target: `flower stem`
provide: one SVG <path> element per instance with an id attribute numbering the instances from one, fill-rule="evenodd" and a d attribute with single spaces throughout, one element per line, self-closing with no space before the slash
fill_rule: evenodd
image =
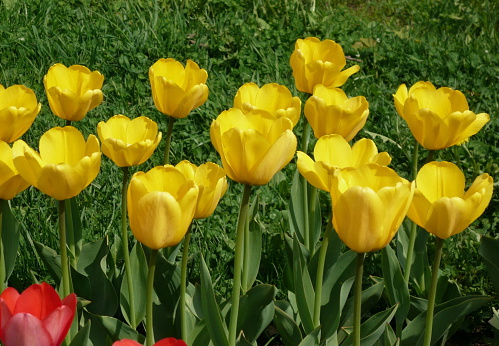
<path id="1" fill-rule="evenodd" d="M 411 221 L 411 227 L 409 241 L 404 271 L 404 280 L 406 284 L 408 284 L 410 276 L 411 269 L 413 258 L 415 242 L 417 234 L 417 224 Z M 415 181 L 418 171 L 418 160 L 419 144 L 416 140 L 414 147 L 413 157 L 412 172 L 412 177 Z"/>
<path id="2" fill-rule="evenodd" d="M 320 314 L 322 291 L 323 279 L 325 262 L 329 240 L 331 229 L 332 231 L 332 216 L 328 223 L 322 242 L 319 255 L 317 269 L 315 289 L 314 314 L 313 323 L 315 329 L 320 325 Z"/>
<path id="3" fill-rule="evenodd" d="M 153 314 L 153 299 L 154 279 L 158 250 L 152 249 L 150 254 L 148 275 L 147 284 L 146 309 L 146 346 L 152 346 L 154 343 Z"/>
<path id="4" fill-rule="evenodd" d="M 6 287 L 5 283 L 6 279 L 6 273 L 5 256 L 2 235 L 3 237 L 3 211 L 4 205 L 6 202 L 2 199 L 0 199 L 0 293 L 2 293 Z"/>
<path id="5" fill-rule="evenodd" d="M 353 344 L 356 346 L 360 346 L 361 336 L 360 330 L 361 322 L 361 301 L 362 287 L 363 265 L 364 261 L 365 253 L 357 253 L 356 266 L 355 288 L 354 295 L 354 327 L 353 325 L 354 340 Z"/>
<path id="6" fill-rule="evenodd" d="M 169 118 L 168 128 L 167 131 L 165 148 L 164 157 L 164 164 L 170 164 L 169 153 L 170 152 L 171 140 L 175 118 L 171 117 L 167 117 Z"/>
<path id="7" fill-rule="evenodd" d="M 428 300 L 428 305 L 427 310 L 425 331 L 424 346 L 430 346 L 432 337 L 433 317 L 437 286 L 439 269 L 441 259 L 444 240 L 438 237 L 437 236 L 435 246 L 435 254 L 433 266 L 432 271 L 432 278 L 430 290 Z"/>
<path id="8" fill-rule="evenodd" d="M 249 238 L 250 238 L 249 229 L 249 219 L 247 216 L 244 228 L 244 235 L 243 246 L 244 250 L 243 251 L 244 255 L 243 260 L 242 276 L 241 283 L 242 281 L 241 292 L 243 294 L 245 294 L 248 283 L 249 259 L 250 248 L 251 246 Z"/>
<path id="9" fill-rule="evenodd" d="M 243 251 L 245 229 L 249 206 L 249 201 L 251 189 L 251 185 L 245 185 L 240 207 L 237 228 L 235 254 L 234 273 L 232 297 L 232 304 L 230 316 L 229 333 L 229 345 L 235 346 L 236 342 L 237 326 L 241 285 L 241 280 L 242 262 L 244 254 Z"/>
<path id="10" fill-rule="evenodd" d="M 182 340 L 186 341 L 188 336 L 187 323 L 187 316 L 186 297 L 187 275 L 188 252 L 191 235 L 192 222 L 186 234 L 184 239 L 182 260 L 181 269 L 181 275 L 180 298 L 180 308 L 181 328 L 181 332 Z"/>
<path id="11" fill-rule="evenodd" d="M 68 244 L 67 244 L 69 248 L 71 256 L 70 257 L 70 258 L 71 263 L 75 269 L 76 267 L 76 248 L 74 232 L 74 227 L 72 214 L 71 199 L 67 199 L 63 202 L 65 202 L 65 206 L 67 222 L 66 227 L 67 230 Z"/>
<path id="12" fill-rule="evenodd" d="M 66 235 L 66 220 L 65 213 L 66 215 L 65 204 L 65 200 L 61 200 L 63 201 L 59 201 L 59 229 L 60 251 L 61 262 L 62 278 L 62 283 L 63 287 L 62 294 L 63 298 L 68 296 L 71 292 L 70 280 L 69 275 L 69 265 L 67 252 Z"/>
<path id="13" fill-rule="evenodd" d="M 122 200 L 121 207 L 121 218 L 122 240 L 123 254 L 125 265 L 125 271 L 127 280 L 127 284 L 129 296 L 129 318 L 131 327 L 135 329 L 137 325 L 135 310 L 135 304 L 133 282 L 132 268 L 131 268 L 129 252 L 128 236 L 127 219 L 127 192 L 129 171 L 129 167 L 123 167 L 122 195 L 121 196 Z"/>

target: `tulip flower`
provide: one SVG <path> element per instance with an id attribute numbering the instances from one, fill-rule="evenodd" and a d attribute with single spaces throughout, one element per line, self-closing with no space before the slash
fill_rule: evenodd
<path id="1" fill-rule="evenodd" d="M 78 121 L 83 119 L 88 112 L 98 106 L 103 100 L 103 94 L 101 90 L 104 79 L 103 75 L 97 71 L 90 71 L 87 67 L 79 65 L 75 65 L 67 67 L 59 63 L 50 67 L 43 80 L 45 89 L 51 110 L 54 114 L 63 119 L 70 121 Z"/>
<path id="2" fill-rule="evenodd" d="M 317 38 L 313 37 L 302 39 L 298 39 L 295 44 L 295 49 L 290 58 L 290 62 L 295 80 L 296 88 L 300 91 L 307 93 L 312 94 L 315 86 L 321 84 L 327 87 L 338 87 L 344 84 L 350 76 L 360 70 L 360 66 L 356 65 L 342 71 L 346 64 L 346 59 L 342 47 L 338 44 L 331 40 L 327 40 L 321 41 Z"/>
<path id="3" fill-rule="evenodd" d="M 202 69 L 192 60 L 188 60 L 185 67 L 179 62 L 171 58 L 166 59 L 161 59 L 151 66 L 149 70 L 149 77 L 152 89 L 153 100 L 155 105 L 160 112 L 174 118 L 185 118 L 194 109 L 205 103 L 208 97 L 208 86 L 205 84 L 208 76 L 206 70 Z"/>
<path id="4" fill-rule="evenodd" d="M 288 118 L 282 117 L 276 120 L 273 116 L 263 113 L 250 114 L 246 115 L 239 109 L 233 108 L 221 113 L 212 123 L 210 130 L 211 140 L 215 148 L 220 155 L 225 170 L 230 179 L 248 185 L 263 185 L 268 183 L 274 175 L 290 162 L 296 151 L 297 142 L 296 137 L 292 132 L 293 124 Z"/>
<path id="5" fill-rule="evenodd" d="M 15 197 L 19 193 L 26 189 L 30 185 L 21 176 L 14 165 L 13 160 L 13 155 L 11 147 L 6 143 L 0 140 L 0 199 L 9 200 Z"/>
<path id="6" fill-rule="evenodd" d="M 476 114 L 470 111 L 466 98 L 460 91 L 444 87 L 437 89 L 431 82 L 417 82 L 408 91 L 405 84 L 401 85 L 394 96 L 395 106 L 399 114 L 407 123 L 413 135 L 420 144 L 427 149 L 434 150 L 444 149 L 467 141 L 469 137 L 475 134 L 490 120 L 490 116 L 485 113 Z"/>
<path id="7" fill-rule="evenodd" d="M 297 97 L 293 97 L 291 93 L 287 87 L 274 83 L 267 84 L 260 88 L 254 83 L 246 83 L 238 90 L 234 99 L 234 107 L 240 109 L 246 114 L 253 111 L 260 112 L 267 112 L 273 115 L 277 118 L 286 117 L 292 121 L 294 126 L 296 125 L 300 117 L 301 109 L 301 100 Z"/>
<path id="8" fill-rule="evenodd" d="M 101 160 L 101 155 L 98 139 L 93 135 L 89 135 L 86 143 L 82 134 L 75 127 L 68 126 L 52 128 L 42 135 L 39 146 L 40 153 L 36 152 L 20 139 L 13 144 L 13 159 L 15 167 L 26 181 L 44 193 L 60 201 L 76 196 L 95 179 L 99 172 Z"/>
<path id="9" fill-rule="evenodd" d="M 310 184 L 319 189 L 329 192 L 336 169 L 343 169 L 348 167 L 355 168 L 372 163 L 386 166 L 390 164 L 391 158 L 387 152 L 378 153 L 378 149 L 373 141 L 369 139 L 362 139 L 357 142 L 351 147 L 347 141 L 341 136 L 336 134 L 321 137 L 317 142 L 314 149 L 314 155 L 315 161 L 305 153 L 300 151 L 297 152 L 297 166 L 301 175 L 305 177 Z"/>
<path id="10" fill-rule="evenodd" d="M 219 166 L 210 162 L 203 164 L 198 167 L 188 161 L 184 160 L 174 167 L 181 172 L 186 178 L 194 181 L 195 185 L 199 188 L 199 192 L 196 209 L 194 216 L 195 219 L 206 218 L 210 216 L 214 211 L 219 201 L 226 191 L 228 186 L 225 171 Z"/>
<path id="11" fill-rule="evenodd" d="M 157 250 L 166 247 L 177 245 L 186 233 L 195 213 L 199 190 L 193 181 L 187 178 L 173 166 L 167 165 L 155 167 L 146 173 L 142 172 L 135 173 L 130 182 L 127 194 L 127 204 L 131 230 L 138 241 L 152 249 Z"/>
<path id="12" fill-rule="evenodd" d="M 155 343 L 153 346 L 187 346 L 187 345 L 184 341 L 173 338 L 165 338 Z M 112 346 L 141 346 L 143 345 L 133 340 L 127 339 L 121 339 L 123 340 L 114 342 Z"/>
<path id="13" fill-rule="evenodd" d="M 102 144 L 102 152 L 120 167 L 127 167 L 140 165 L 150 157 L 158 145 L 162 136 L 161 132 L 158 133 L 158 125 L 152 120 L 143 116 L 131 120 L 127 117 L 123 115 L 115 115 L 106 122 L 100 122 L 97 127 L 99 138 Z"/>
<path id="14" fill-rule="evenodd" d="M 386 246 L 393 238 L 406 215 L 413 197 L 414 189 L 414 184 L 398 176 L 396 172 L 387 167 L 374 164 L 368 164 L 357 168 L 348 168 L 336 171 L 330 192 L 333 206 L 333 225 L 341 240 L 351 249 L 359 253 L 371 252 L 376 251 Z"/>
<path id="15" fill-rule="evenodd" d="M 16 85 L 6 88 L 0 85 L 0 140 L 8 143 L 12 143 L 19 138 L 29 129 L 41 108 L 41 104 L 37 102 L 36 96 L 32 90 L 22 85 Z"/>
<path id="16" fill-rule="evenodd" d="M 465 193 L 465 177 L 461 170 L 451 162 L 430 162 L 421 168 L 416 179 L 416 189 L 413 201 L 408 213 L 409 218 L 423 228 L 441 239 L 445 239 L 463 231 L 484 212 L 491 199 L 493 190 L 493 178 L 485 173 L 476 178 L 470 188 Z"/>
<path id="17" fill-rule="evenodd" d="M 76 296 L 74 293 L 69 295 L 61 301 L 58 294 L 51 286 L 46 283 L 30 285 L 21 295 L 14 288 L 8 287 L 0 296 L 0 338 L 4 346 L 29 346 L 36 345 L 57 346 L 62 343 L 71 326 L 76 310 Z"/>
<path id="18" fill-rule="evenodd" d="M 332 134 L 339 134 L 349 141 L 360 131 L 365 124 L 369 113 L 369 105 L 365 97 L 361 96 L 350 98 L 340 89 L 336 88 L 327 88 L 322 85 L 318 85 L 314 90 L 313 95 L 306 102 L 304 110 L 305 115 L 313 130 L 316 138 L 319 138 L 325 135 Z"/>

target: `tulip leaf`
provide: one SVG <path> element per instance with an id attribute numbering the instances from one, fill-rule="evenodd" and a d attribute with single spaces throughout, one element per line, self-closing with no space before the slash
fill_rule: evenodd
<path id="1" fill-rule="evenodd" d="M 337 283 L 331 293 L 331 298 L 327 304 L 321 306 L 321 315 L 320 319 L 322 327 L 321 332 L 321 339 L 324 340 L 328 339 L 336 333 L 339 326 L 341 314 L 348 298 L 349 293 L 356 277 L 351 277 L 344 282 Z"/>
<path id="2" fill-rule="evenodd" d="M 90 340 L 91 320 L 89 320 L 85 325 L 83 328 L 81 328 L 71 341 L 70 346 L 92 346 L 92 344 Z"/>
<path id="3" fill-rule="evenodd" d="M 431 268 L 428 261 L 428 256 L 426 246 L 429 235 L 429 233 L 421 229 L 418 229 L 415 243 L 414 248 L 414 259 L 415 259 L 411 268 L 410 278 L 411 278 L 414 285 L 413 286 L 418 296 L 427 296 L 426 292 L 429 290 L 431 282 Z"/>
<path id="4" fill-rule="evenodd" d="M 138 342 L 142 344 L 145 340 L 144 336 L 140 334 L 135 330 L 126 324 L 119 320 L 113 317 L 96 315 L 92 314 L 88 314 L 91 320 L 95 324 L 99 324 L 106 332 L 111 339 L 115 341 L 123 339 L 130 339 Z"/>
<path id="5" fill-rule="evenodd" d="M 12 213 L 9 201 L 0 200 L 0 204 L 2 219 L 2 226 L 1 238 L 2 244 L 2 254 L 5 268 L 0 268 L 0 270 L 4 270 L 5 276 L 5 281 L 7 282 L 12 273 L 15 266 L 15 262 L 19 245 L 20 232 L 19 229 L 19 224 Z"/>
<path id="6" fill-rule="evenodd" d="M 306 333 L 310 333 L 315 329 L 313 323 L 312 317 L 314 305 L 314 290 L 306 264 L 301 252 L 298 239 L 294 236 L 293 241 L 293 262 L 294 280 L 296 299 L 297 306 L 299 315 Z"/>
<path id="7" fill-rule="evenodd" d="M 399 341 L 399 340 L 396 335 L 391 326 L 389 323 L 385 323 L 385 333 L 384 331 L 382 342 L 382 346 L 396 346 Z"/>
<path id="8" fill-rule="evenodd" d="M 331 292 L 338 283 L 341 284 L 350 278 L 355 276 L 355 268 L 356 252 L 349 250 L 340 256 L 337 260 L 331 267 L 332 268 L 325 269 L 323 285 L 323 290 L 321 299 L 322 301 L 322 305 L 327 305 L 332 297 Z M 327 262 L 327 256 L 326 259 Z"/>
<path id="9" fill-rule="evenodd" d="M 320 326 L 310 332 L 300 343 L 299 346 L 314 346 L 319 345 L 319 340 L 321 328 L 320 329 Z"/>
<path id="10" fill-rule="evenodd" d="M 244 295 L 240 299 L 240 305 L 239 310 L 237 330 L 242 330 L 247 341 L 251 343 L 255 342 L 258 337 L 274 318 L 274 298 L 277 293 L 276 287 L 268 284 L 261 284 L 252 288 Z"/>
<path id="11" fill-rule="evenodd" d="M 398 305 L 395 305 L 390 308 L 384 311 L 382 311 L 372 316 L 368 320 L 361 324 L 360 332 L 361 336 L 361 342 L 362 346 L 369 346 L 374 345 L 383 334 L 385 330 L 385 326 L 390 323 L 397 311 Z M 353 345 L 354 336 L 352 332 L 342 344 L 342 346 L 346 346 Z"/>
<path id="12" fill-rule="evenodd" d="M 442 337 L 453 323 L 463 317 L 488 303 L 492 298 L 485 296 L 466 296 L 456 298 L 435 306 L 432 336 L 432 344 Z M 423 344 L 424 336 L 424 331 L 426 323 L 426 311 L 424 311 L 409 323 L 403 331 L 401 338 L 401 346 L 414 346 Z"/>
<path id="13" fill-rule="evenodd" d="M 245 336 L 243 331 L 242 330 L 239 334 L 239 335 L 236 340 L 236 346 L 257 346 L 257 344 L 256 343 L 252 343 L 247 340 Z"/>
<path id="14" fill-rule="evenodd" d="M 94 242 L 85 244 L 82 248 L 77 265 L 77 270 L 90 278 L 90 283 L 92 291 L 91 303 L 86 307 L 89 312 L 100 315 L 113 316 L 118 308 L 118 298 L 114 287 L 108 278 L 103 268 L 107 268 L 106 259 L 108 251 L 107 237 Z"/>
<path id="15" fill-rule="evenodd" d="M 499 239 L 494 239 L 486 237 L 482 237 L 480 246 L 479 250 L 479 254 L 484 258 L 489 276 L 494 287 L 496 292 L 499 294 Z"/>
<path id="16" fill-rule="evenodd" d="M 244 267 L 242 281 L 242 288 L 244 292 L 247 292 L 253 285 L 259 272 L 262 249 L 262 231 L 260 223 L 256 218 L 257 216 L 258 196 L 257 194 L 250 208 L 248 218 L 249 222 L 245 230 L 245 242 L 248 242 L 249 246 L 245 246 L 245 250 L 249 249 L 248 253 L 244 253 Z"/>
<path id="17" fill-rule="evenodd" d="M 130 261 L 132 276 L 132 284 L 134 297 L 135 313 L 135 322 L 132 326 L 130 314 L 130 305 L 128 281 L 126 272 L 125 271 L 121 286 L 120 295 L 120 302 L 121 310 L 126 320 L 132 328 L 136 329 L 137 325 L 142 321 L 146 313 L 146 289 L 148 265 L 144 252 L 140 243 L 136 241 L 134 246 L 130 254 Z"/>
<path id="18" fill-rule="evenodd" d="M 71 280 L 74 291 L 78 297 L 88 300 L 92 299 L 92 288 L 90 282 L 90 278 L 87 276 L 79 272 L 74 268 L 70 265 L 71 275 Z"/>
<path id="19" fill-rule="evenodd" d="M 215 298 L 211 277 L 203 257 L 201 255 L 201 285 L 203 310 L 205 315 L 208 329 L 212 341 L 214 345 L 227 346 L 228 342 L 227 336 L 228 334 L 227 328 L 223 322 L 220 310 Z"/>
<path id="20" fill-rule="evenodd" d="M 60 257 L 56 251 L 40 243 L 35 241 L 34 244 L 37 251 L 38 255 L 48 270 L 50 275 L 55 282 L 60 282 L 62 276 L 61 267 Z"/>
<path id="21" fill-rule="evenodd" d="M 388 245 L 381 250 L 382 268 L 385 285 L 388 295 L 390 304 L 392 305 L 399 304 L 395 318 L 398 332 L 401 332 L 404 322 L 410 307 L 410 298 L 409 289 L 403 277 L 402 271 L 394 250 Z"/>
<path id="22" fill-rule="evenodd" d="M 193 346 L 204 346 L 210 344 L 210 335 L 207 328 L 206 320 L 202 319 L 197 323 L 194 326 L 189 332 L 187 337 L 186 344 Z"/>
<path id="23" fill-rule="evenodd" d="M 276 301 L 274 321 L 280 334 L 281 338 L 286 346 L 298 346 L 302 339 L 302 336 L 299 327 L 290 314 L 286 310 L 288 309 L 282 309 L 282 305 L 287 305 L 290 309 L 289 303 L 285 301 Z"/>
<path id="24" fill-rule="evenodd" d="M 81 251 L 82 246 L 83 242 L 82 233 L 82 227 L 80 215 L 78 206 L 74 197 L 64 201 L 66 210 L 65 216 L 66 218 L 66 237 L 68 246 L 70 250 L 74 248 L 74 252 L 72 254 L 77 260 Z M 72 234 L 68 233 L 72 232 Z"/>

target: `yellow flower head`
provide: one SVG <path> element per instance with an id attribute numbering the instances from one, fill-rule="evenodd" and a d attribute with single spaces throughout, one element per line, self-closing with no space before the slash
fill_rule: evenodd
<path id="1" fill-rule="evenodd" d="M 391 158 L 387 152 L 378 153 L 378 149 L 373 141 L 369 139 L 362 139 L 357 142 L 351 147 L 347 141 L 341 136 L 336 134 L 321 137 L 317 142 L 314 148 L 314 155 L 315 161 L 305 153 L 300 151 L 297 152 L 297 166 L 301 175 L 305 177 L 310 184 L 324 191 L 330 191 L 331 186 L 334 173 L 337 169 L 352 168 L 357 168 L 365 164 L 373 163 L 385 166 L 391 162 Z"/>
<path id="2" fill-rule="evenodd" d="M 30 128 L 41 108 L 41 104 L 37 102 L 36 96 L 32 90 L 22 85 L 16 85 L 9 87 L 6 89 L 0 84 L 0 140 L 8 143 L 12 143 L 20 137 Z"/>
<path id="3" fill-rule="evenodd" d="M 466 141 L 471 136 L 477 133 L 490 119 L 489 115 L 485 113 L 476 114 L 470 111 L 466 98 L 460 91 L 444 87 L 437 89 L 431 82 L 417 82 L 408 90 L 405 84 L 401 85 L 394 96 L 395 106 L 399 114 L 407 123 L 413 135 L 420 144 L 427 149 L 434 150 L 444 149 Z"/>
<path id="4" fill-rule="evenodd" d="M 206 218 L 210 216 L 214 211 L 220 200 L 225 193 L 228 187 L 225 171 L 219 166 L 210 162 L 203 164 L 198 167 L 188 161 L 184 160 L 176 165 L 175 168 L 182 172 L 186 178 L 194 181 L 195 185 L 199 188 L 199 192 L 194 219 Z"/>
<path id="5" fill-rule="evenodd" d="M 79 65 L 75 65 L 67 67 L 59 63 L 50 67 L 43 80 L 50 108 L 54 114 L 63 119 L 71 121 L 77 121 L 82 120 L 89 111 L 100 105 L 103 100 L 103 94 L 101 89 L 104 81 L 104 76 L 98 71 L 90 71 L 87 67 Z"/>
<path id="6" fill-rule="evenodd" d="M 333 206 L 333 225 L 341 240 L 351 249 L 359 253 L 376 251 L 386 246 L 393 238 L 405 217 L 414 194 L 414 184 L 400 177 L 390 168 L 374 164 L 369 164 L 356 168 L 350 168 L 335 171 L 335 178 L 330 192 Z"/>
<path id="7" fill-rule="evenodd" d="M 26 181 L 44 193 L 58 200 L 63 200 L 71 198 L 77 195 L 95 179 L 100 170 L 101 156 L 98 139 L 94 135 L 90 135 L 86 142 L 82 134 L 75 127 L 68 126 L 52 128 L 41 136 L 39 146 L 39 154 L 21 140 L 16 141 L 13 146 L 13 160 L 16 168 Z"/>
<path id="8" fill-rule="evenodd" d="M 221 113 L 212 123 L 210 130 L 211 141 L 221 158 L 223 166 L 229 178 L 240 183 L 250 185 L 263 185 L 268 183 L 274 175 L 290 162 L 296 152 L 297 140 L 292 131 L 293 125 L 289 118 L 283 117 L 277 119 L 273 116 L 265 113 L 254 113 L 246 115 L 239 109 L 233 108 Z"/>
<path id="9" fill-rule="evenodd" d="M 349 142 L 356 135 L 365 124 L 369 113 L 369 105 L 367 100 L 362 96 L 348 98 L 344 91 L 338 88 L 327 88 L 322 85 L 318 85 L 314 90 L 313 95 L 306 102 L 304 110 L 305 115 L 313 130 L 316 138 L 331 134 L 338 134 L 344 137 Z"/>
<path id="10" fill-rule="evenodd" d="M 196 208 L 198 196 L 198 189 L 193 180 L 189 179 L 173 166 L 166 165 L 156 167 L 146 172 L 138 172 L 133 175 L 127 191 L 127 206 L 131 229 L 137 240 L 152 249 L 159 249 L 177 245 L 185 235 L 192 221 Z"/>
<path id="11" fill-rule="evenodd" d="M 295 49 L 290 58 L 290 62 L 295 80 L 296 88 L 300 91 L 307 93 L 312 94 L 315 86 L 321 84 L 327 87 L 338 87 L 344 84 L 351 75 L 359 71 L 360 67 L 356 65 L 342 71 L 346 64 L 346 59 L 342 47 L 338 44 L 331 40 L 320 41 L 318 38 L 312 37 L 304 39 L 298 39 L 295 44 Z"/>
<path id="12" fill-rule="evenodd" d="M 265 84 L 261 89 L 254 83 L 246 83 L 238 90 L 234 100 L 234 107 L 240 109 L 246 114 L 253 112 L 267 112 L 273 115 L 277 118 L 283 117 L 287 117 L 293 122 L 293 126 L 295 126 L 299 120 L 301 111 L 301 102 L 299 97 L 293 97 L 291 93 L 287 87 L 275 83 Z"/>
<path id="13" fill-rule="evenodd" d="M 102 144 L 102 152 L 120 167 L 136 166 L 142 164 L 151 156 L 158 145 L 162 137 L 161 131 L 158 134 L 158 125 L 152 120 L 143 116 L 136 118 L 132 120 L 123 115 L 115 115 L 106 122 L 100 122 L 97 127 L 99 138 Z"/>
<path id="14" fill-rule="evenodd" d="M 465 193 L 465 177 L 461 170 L 451 162 L 430 162 L 421 168 L 416 179 L 416 189 L 413 201 L 408 213 L 409 218 L 420 226 L 441 239 L 445 239 L 464 230 L 483 213 L 491 200 L 493 189 L 493 178 L 487 174 L 483 174 L 477 177 L 469 189 Z"/>
<path id="15" fill-rule="evenodd" d="M 14 165 L 13 160 L 13 155 L 11 147 L 7 143 L 0 140 L 0 199 L 9 200 L 15 197 L 19 193 L 26 189 L 30 185 L 20 175 Z"/>
<path id="16" fill-rule="evenodd" d="M 208 97 L 208 88 L 206 82 L 208 75 L 205 69 L 201 69 L 193 60 L 188 60 L 185 67 L 179 62 L 171 58 L 166 59 L 161 59 L 151 66 L 149 70 L 149 75 L 154 103 L 158 110 L 162 113 L 175 118 L 185 118 L 194 109 L 204 104 Z"/>

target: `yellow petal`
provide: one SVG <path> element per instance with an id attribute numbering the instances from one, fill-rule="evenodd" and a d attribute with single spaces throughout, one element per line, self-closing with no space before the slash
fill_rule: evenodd
<path id="1" fill-rule="evenodd" d="M 424 227 L 427 231 L 442 239 L 446 239 L 453 235 L 461 232 L 471 224 L 473 210 L 471 209 L 476 203 L 476 197 L 472 198 L 468 202 L 456 197 L 452 198 L 444 197 L 434 202 L 431 207 L 428 214 L 427 221 Z"/>
<path id="2" fill-rule="evenodd" d="M 75 196 L 82 191 L 86 184 L 83 176 L 79 174 L 73 167 L 65 163 L 61 163 L 57 164 L 48 164 L 44 166 L 40 173 L 36 186 L 42 192 L 58 200 L 63 200 L 71 198 Z"/>
<path id="3" fill-rule="evenodd" d="M 299 150 L 297 153 L 297 167 L 300 173 L 310 184 L 319 189 L 325 191 L 330 191 L 330 182 L 332 173 L 335 169 L 332 167 L 328 167 L 322 162 L 314 162 L 309 156 Z"/>
<path id="4" fill-rule="evenodd" d="M 464 193 L 465 181 L 464 175 L 458 167 L 452 163 L 448 162 L 438 162 L 434 161 L 423 166 L 418 173 L 416 180 L 417 189 L 432 203 L 443 197 L 456 197 L 463 198 Z"/>
<path id="5" fill-rule="evenodd" d="M 51 129 L 42 135 L 39 148 L 40 156 L 44 163 L 49 164 L 53 164 L 66 163 L 73 166 L 84 156 L 85 156 L 86 144 L 82 134 L 75 128 L 70 126 L 63 127 L 65 128 L 57 127 Z"/>
<path id="6" fill-rule="evenodd" d="M 21 140 L 17 140 L 13 145 L 13 161 L 16 168 L 19 173 L 30 185 L 37 186 L 38 178 L 44 165 L 45 165 L 40 158 L 39 154 L 29 147 L 25 142 Z"/>

